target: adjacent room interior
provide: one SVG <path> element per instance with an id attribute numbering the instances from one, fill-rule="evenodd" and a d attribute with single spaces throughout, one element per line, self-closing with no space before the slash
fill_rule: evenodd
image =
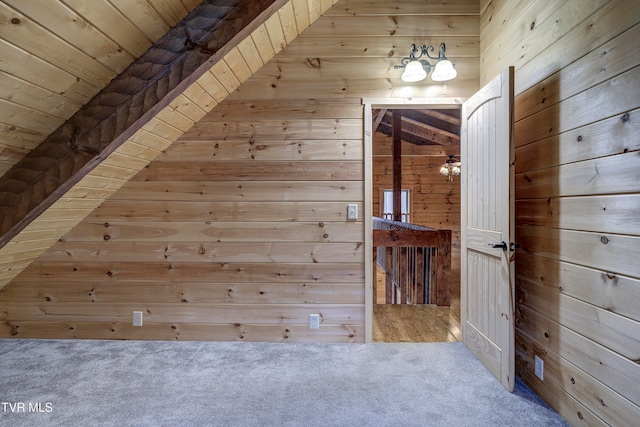
<path id="1" fill-rule="evenodd" d="M 395 227 L 450 231 L 450 256 L 449 273 L 446 278 L 447 297 L 437 302 L 437 248 L 408 247 L 395 254 L 391 248 L 374 249 L 376 275 L 373 314 L 373 340 L 384 342 L 442 342 L 461 341 L 460 316 L 460 108 L 441 109 L 425 108 L 401 109 L 378 108 L 373 110 L 373 216 L 380 227 L 391 227 L 391 221 L 396 221 Z M 410 265 L 411 277 L 397 277 L 404 282 L 401 288 L 393 278 L 393 261 L 388 270 L 384 268 L 385 251 L 389 251 L 390 260 L 395 258 L 400 265 Z M 398 188 L 400 192 L 399 210 L 394 216 L 394 192 Z M 400 136 L 401 147 L 394 148 L 394 132 Z M 400 294 L 395 299 L 390 295 L 395 288 Z M 400 120 L 394 120 L 394 115 L 400 116 Z M 399 130 L 393 127 L 399 124 Z M 394 161 L 399 155 L 400 161 Z"/>

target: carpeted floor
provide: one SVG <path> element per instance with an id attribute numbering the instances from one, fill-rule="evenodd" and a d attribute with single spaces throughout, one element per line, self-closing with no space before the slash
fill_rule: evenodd
<path id="1" fill-rule="evenodd" d="M 515 393 L 508 393 L 460 343 L 284 344 L 249 343 L 35 340 L 0 340 L 0 426 L 379 426 L 566 426 L 561 418 L 517 380 Z"/>

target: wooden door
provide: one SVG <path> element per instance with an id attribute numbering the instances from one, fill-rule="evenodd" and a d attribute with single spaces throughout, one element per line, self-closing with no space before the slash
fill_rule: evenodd
<path id="1" fill-rule="evenodd" d="M 514 235 L 513 170 L 513 67 L 509 67 L 462 105 L 461 148 L 462 169 L 461 178 L 461 228 L 462 236 L 461 271 L 461 314 L 463 342 L 509 391 L 513 391 L 515 371 L 514 344 L 514 268 L 511 244 Z"/>

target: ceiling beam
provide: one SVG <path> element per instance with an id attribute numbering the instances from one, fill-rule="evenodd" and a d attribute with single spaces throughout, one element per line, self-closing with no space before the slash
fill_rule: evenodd
<path id="1" fill-rule="evenodd" d="M 415 110 L 420 113 L 449 123 L 457 126 L 461 126 L 461 119 L 450 114 L 449 114 L 435 110 L 420 109 L 422 110 Z M 453 109 L 449 112 L 458 112 L 458 116 L 460 110 L 453 110 Z"/>
<path id="2" fill-rule="evenodd" d="M 206 0 L 173 28 L 34 150 L 9 170 L 0 180 L 0 248 L 4 247 L 22 230 L 160 112 L 247 36 L 288 1 L 284 0 L 230 0 L 224 1 Z"/>
<path id="3" fill-rule="evenodd" d="M 437 144 L 442 145 L 460 144 L 460 139 L 459 135 L 422 123 L 410 118 L 404 118 L 403 123 L 403 131 L 411 135 L 432 141 Z"/>
<path id="4" fill-rule="evenodd" d="M 459 123 L 459 120 L 454 117 L 447 114 L 438 113 L 438 111 L 424 110 L 405 110 L 404 115 L 405 116 L 426 125 L 452 133 L 459 134 L 460 130 L 460 123 L 456 124 L 456 119 Z M 458 113 L 459 113 L 459 110 L 454 110 Z"/>
<path id="5" fill-rule="evenodd" d="M 380 124 L 386 115 L 387 109 L 381 109 L 380 111 L 379 109 L 375 115 L 373 126 L 373 131 L 377 130 Z"/>
<path id="6" fill-rule="evenodd" d="M 406 116 L 403 110 L 402 123 L 403 139 L 417 145 L 455 145 L 460 143 L 460 138 L 458 134 L 447 131 L 416 120 Z M 386 116 L 378 129 L 387 135 L 391 135 L 391 124 L 392 116 L 390 112 L 395 110 L 388 110 Z"/>

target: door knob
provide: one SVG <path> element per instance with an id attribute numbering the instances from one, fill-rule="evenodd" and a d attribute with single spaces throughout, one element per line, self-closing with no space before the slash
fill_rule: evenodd
<path id="1" fill-rule="evenodd" d="M 497 244 L 493 243 L 489 243 L 488 245 L 493 248 L 500 248 L 504 251 L 508 250 L 507 249 L 507 245 L 506 242 L 502 241 L 501 243 Z"/>

